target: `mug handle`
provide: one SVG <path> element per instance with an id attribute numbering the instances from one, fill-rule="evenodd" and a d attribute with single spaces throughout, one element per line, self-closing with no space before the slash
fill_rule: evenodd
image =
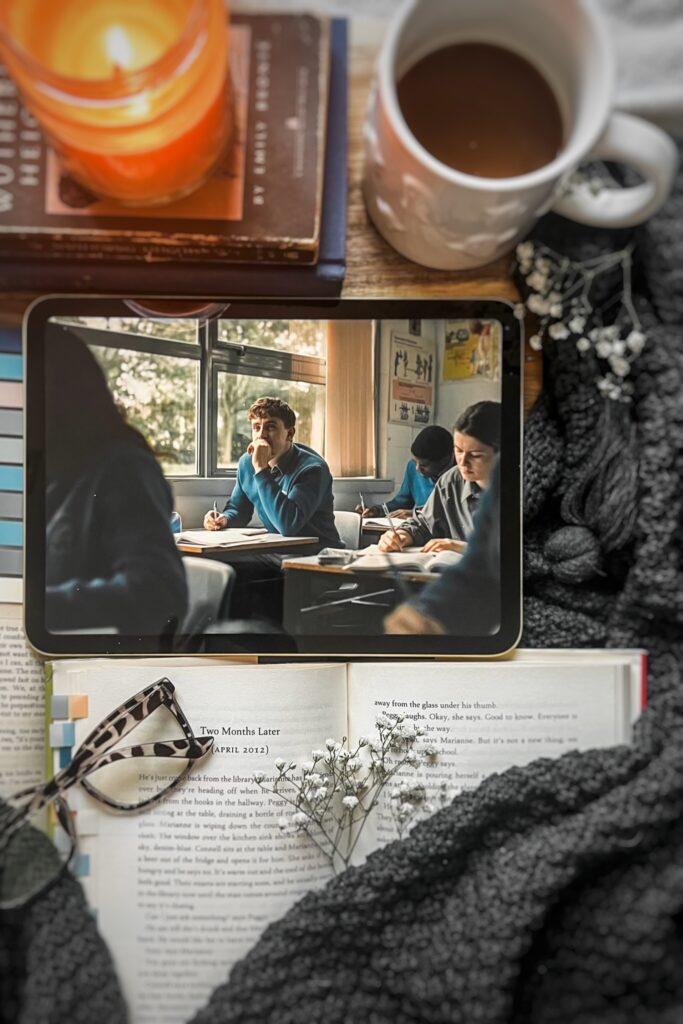
<path id="1" fill-rule="evenodd" d="M 606 189 L 596 194 L 580 189 L 571 190 L 552 206 L 553 211 L 580 223 L 597 227 L 626 228 L 644 222 L 662 206 L 670 194 L 678 164 L 678 152 L 673 140 L 658 127 L 637 117 L 621 112 L 614 112 L 605 131 L 588 158 L 618 161 L 635 169 L 645 180 L 641 184 L 626 188 Z"/>

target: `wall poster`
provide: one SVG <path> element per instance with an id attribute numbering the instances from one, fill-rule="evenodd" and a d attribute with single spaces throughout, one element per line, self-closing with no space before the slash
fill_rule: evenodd
<path id="1" fill-rule="evenodd" d="M 484 380 L 495 381 L 500 380 L 500 357 L 502 338 L 502 326 L 497 320 L 451 320 L 445 322 L 445 344 L 442 374 L 442 381 Z"/>
<path id="2" fill-rule="evenodd" d="M 413 336 L 407 337 L 392 332 L 390 356 L 389 421 L 412 426 L 425 426 L 433 422 L 437 367 L 436 346 L 435 341 Z"/>

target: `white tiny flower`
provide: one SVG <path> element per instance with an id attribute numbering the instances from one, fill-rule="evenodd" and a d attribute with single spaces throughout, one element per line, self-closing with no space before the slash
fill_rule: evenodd
<path id="1" fill-rule="evenodd" d="M 420 763 L 419 757 L 415 754 L 410 754 L 406 759 L 406 763 L 410 766 L 414 768 L 418 767 Z"/>
<path id="2" fill-rule="evenodd" d="M 409 802 L 404 802 L 399 811 L 400 816 L 404 818 L 412 814 L 414 810 L 414 806 Z"/>
<path id="3" fill-rule="evenodd" d="M 549 303 L 539 295 L 533 294 L 527 299 L 527 308 L 533 313 L 540 316 L 544 316 L 548 314 L 549 310 Z"/>
<path id="4" fill-rule="evenodd" d="M 596 352 L 599 358 L 606 359 L 611 356 L 613 349 L 612 342 L 606 338 L 600 337 L 596 344 Z"/>
<path id="5" fill-rule="evenodd" d="M 602 329 L 597 327 L 590 330 L 588 336 L 591 341 L 595 343 L 601 339 L 602 335 Z"/>
<path id="6" fill-rule="evenodd" d="M 632 330 L 627 337 L 626 342 L 629 349 L 636 355 L 640 354 L 644 347 L 646 340 L 646 336 L 639 330 Z"/>
<path id="7" fill-rule="evenodd" d="M 282 830 L 283 830 L 287 829 L 289 824 L 286 818 L 282 817 L 278 819 L 278 827 Z"/>
<path id="8" fill-rule="evenodd" d="M 601 393 L 605 393 L 609 391 L 612 387 L 612 383 L 607 377 L 603 377 L 598 379 L 597 384 L 598 389 Z"/>
<path id="9" fill-rule="evenodd" d="M 351 756 L 349 751 L 345 749 L 341 749 L 338 753 L 338 759 L 343 763 L 349 761 Z"/>
<path id="10" fill-rule="evenodd" d="M 623 356 L 626 352 L 626 344 L 624 340 L 618 339 L 613 342 L 612 351 L 613 355 L 618 356 Z"/>
<path id="11" fill-rule="evenodd" d="M 252 778 L 255 783 L 259 784 L 263 782 L 265 778 L 264 774 L 260 772 L 254 772 Z"/>
<path id="12" fill-rule="evenodd" d="M 349 810 L 353 810 L 357 806 L 359 802 L 357 797 L 352 795 L 348 795 L 342 799 L 342 805 Z"/>
<path id="13" fill-rule="evenodd" d="M 275 767 L 280 771 L 284 769 L 286 765 L 286 761 L 282 758 L 278 758 L 274 763 L 275 763 Z"/>
<path id="14" fill-rule="evenodd" d="M 540 256 L 535 261 L 535 266 L 537 270 L 546 275 L 550 272 L 551 268 L 551 264 L 550 260 L 546 257 Z"/>
<path id="15" fill-rule="evenodd" d="M 318 773 L 312 773 L 309 777 L 309 781 L 311 785 L 315 786 L 319 786 L 323 781 L 323 777 Z"/>
<path id="16" fill-rule="evenodd" d="M 364 736 L 361 736 L 358 741 L 358 746 L 361 747 L 367 746 L 370 742 L 368 738 Z"/>
<path id="17" fill-rule="evenodd" d="M 590 350 L 592 346 L 588 338 L 582 337 L 577 340 L 576 345 L 577 349 L 581 352 L 586 352 Z"/>
<path id="18" fill-rule="evenodd" d="M 620 378 L 627 376 L 630 372 L 630 362 L 622 356 L 616 355 L 610 356 L 609 363 L 610 367 L 616 376 Z"/>
<path id="19" fill-rule="evenodd" d="M 551 325 L 548 329 L 549 336 L 556 340 L 563 340 L 569 337 L 569 332 L 566 326 L 561 323 Z"/>
<path id="20" fill-rule="evenodd" d="M 394 800 L 396 800 L 400 798 L 401 794 L 401 790 L 398 788 L 393 788 L 390 794 L 390 798 Z"/>
<path id="21" fill-rule="evenodd" d="M 549 308 L 549 314 L 555 318 L 560 318 L 563 314 L 563 307 L 562 303 L 552 303 Z"/>
<path id="22" fill-rule="evenodd" d="M 526 282 L 535 292 L 544 292 L 547 284 L 547 275 L 536 270 L 526 278 Z"/>
<path id="23" fill-rule="evenodd" d="M 348 762 L 348 769 L 352 772 L 356 772 L 360 770 L 362 766 L 362 762 L 360 758 L 354 757 L 356 758 L 351 758 Z"/>
<path id="24" fill-rule="evenodd" d="M 297 827 L 301 827 L 305 826 L 308 822 L 308 817 L 306 813 L 301 811 L 297 811 L 293 816 L 293 822 Z"/>
<path id="25" fill-rule="evenodd" d="M 540 351 L 542 348 L 542 341 L 539 335 L 535 334 L 529 338 L 529 346 L 535 351 Z"/>
<path id="26" fill-rule="evenodd" d="M 331 738 L 327 738 L 325 742 L 325 746 L 329 751 L 334 750 L 337 744 L 335 740 Z"/>
<path id="27" fill-rule="evenodd" d="M 322 786 L 315 790 L 314 797 L 314 802 L 320 802 L 327 797 L 327 789 L 323 786 Z"/>
<path id="28" fill-rule="evenodd" d="M 376 726 L 384 728 L 389 727 L 393 724 L 391 720 L 386 714 L 381 714 L 376 717 Z"/>
<path id="29" fill-rule="evenodd" d="M 526 309 L 523 303 L 515 303 L 513 310 L 513 314 L 516 319 L 520 320 L 524 320 L 526 313 Z"/>
<path id="30" fill-rule="evenodd" d="M 584 317 L 577 315 L 570 320 L 568 326 L 572 333 L 576 334 L 580 334 L 584 329 L 586 322 Z"/>
<path id="31" fill-rule="evenodd" d="M 618 326 L 613 324 L 603 328 L 603 335 L 610 340 L 614 341 L 618 339 L 620 335 L 620 330 Z"/>
<path id="32" fill-rule="evenodd" d="M 312 751 L 312 755 L 315 760 L 319 760 L 323 759 L 325 755 L 325 751 L 318 749 Z"/>
<path id="33" fill-rule="evenodd" d="M 306 774 L 310 774 L 313 770 L 315 764 L 311 761 L 306 761 L 302 763 L 302 771 Z"/>
<path id="34" fill-rule="evenodd" d="M 534 253 L 534 246 L 532 241 L 526 241 L 517 245 L 516 250 L 516 256 L 519 261 L 524 261 L 533 259 Z"/>

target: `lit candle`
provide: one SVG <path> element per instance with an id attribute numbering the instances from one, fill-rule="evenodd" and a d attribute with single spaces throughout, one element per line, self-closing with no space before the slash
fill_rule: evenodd
<path id="1" fill-rule="evenodd" d="M 95 193 L 133 204 L 168 201 L 190 192 L 205 180 L 222 154 L 230 131 L 227 18 L 225 0 L 0 0 L 0 55 L 20 88 L 25 103 L 37 117 L 71 173 Z"/>

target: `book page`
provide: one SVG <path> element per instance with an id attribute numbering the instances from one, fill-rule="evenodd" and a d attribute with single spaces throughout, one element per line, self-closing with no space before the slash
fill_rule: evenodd
<path id="1" fill-rule="evenodd" d="M 0 795 L 6 797 L 19 790 L 39 783 L 43 780 L 45 765 L 45 691 L 43 665 L 27 644 L 21 619 L 22 606 L 0 606 Z"/>
<path id="2" fill-rule="evenodd" d="M 376 737 L 375 720 L 378 714 L 399 713 L 427 730 L 424 739 L 439 750 L 435 764 L 404 770 L 399 778 L 423 782 L 427 790 L 427 799 L 439 804 L 441 786 L 446 803 L 463 790 L 475 788 L 487 775 L 543 757 L 558 757 L 569 750 L 605 747 L 628 741 L 633 714 L 624 708 L 631 698 L 630 659 L 622 664 L 525 663 L 522 657 L 508 662 L 354 664 L 349 667 L 349 738 L 353 741 L 362 735 Z M 388 798 L 383 799 L 364 832 L 358 851 L 361 858 L 374 848 L 398 837 Z"/>
<path id="3" fill-rule="evenodd" d="M 301 763 L 330 736 L 341 739 L 346 729 L 346 666 L 235 666 L 208 662 L 197 668 L 175 667 L 172 659 L 150 666 L 143 661 L 54 664 L 53 692 L 88 696 L 88 718 L 76 722 L 76 744 L 116 706 L 165 674 L 173 681 L 179 702 L 196 735 L 215 734 L 215 749 L 166 800 L 142 813 L 127 816 L 109 812 L 78 787 L 69 792 L 69 805 L 76 809 L 81 851 L 86 857 L 83 881 L 102 933 L 111 950 L 129 1004 L 132 1024 L 179 1024 L 188 1020 L 226 977 L 233 963 L 250 949 L 268 923 L 278 919 L 302 894 L 332 877 L 328 862 L 305 837 L 282 834 L 277 821 L 292 808 L 258 788 L 252 777 L 257 770 L 272 779 L 276 757 Z M 119 763 L 103 771 L 122 767 L 134 794 L 137 781 L 143 793 L 150 776 L 144 758 Z M 123 746 L 151 739 L 144 721 L 122 740 Z"/>

